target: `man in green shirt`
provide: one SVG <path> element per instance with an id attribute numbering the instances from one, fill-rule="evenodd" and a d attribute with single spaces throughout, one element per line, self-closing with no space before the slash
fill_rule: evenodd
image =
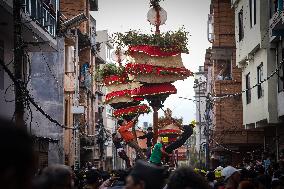
<path id="1" fill-rule="evenodd" d="M 152 151 L 152 153 L 150 157 L 150 163 L 152 163 L 156 165 L 160 166 L 162 165 L 161 160 L 163 155 L 168 156 L 170 155 L 168 153 L 164 151 L 163 147 L 163 143 L 161 139 L 160 142 L 156 143 Z"/>

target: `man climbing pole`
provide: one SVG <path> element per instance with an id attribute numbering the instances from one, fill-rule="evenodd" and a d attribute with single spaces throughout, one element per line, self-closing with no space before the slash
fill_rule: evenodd
<path id="1" fill-rule="evenodd" d="M 129 158 L 126 153 L 121 143 L 123 139 L 120 137 L 119 137 L 117 133 L 113 133 L 112 135 L 113 143 L 115 147 L 117 150 L 117 152 L 120 158 L 124 160 L 126 164 L 126 167 L 129 168 L 131 167 Z"/>
<path id="2" fill-rule="evenodd" d="M 119 126 L 118 131 L 125 142 L 128 145 L 132 148 L 134 148 L 136 152 L 137 157 L 141 159 L 146 159 L 146 158 L 142 150 L 139 146 L 135 139 L 134 135 L 133 134 L 129 129 L 135 127 L 136 122 L 137 123 L 139 115 L 135 117 L 130 121 L 122 120 L 117 121 Z"/>

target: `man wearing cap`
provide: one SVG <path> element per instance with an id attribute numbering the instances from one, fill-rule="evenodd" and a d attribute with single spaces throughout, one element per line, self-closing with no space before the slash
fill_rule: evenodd
<path id="1" fill-rule="evenodd" d="M 144 159 L 146 158 L 142 150 L 139 146 L 135 139 L 135 138 L 132 132 L 128 130 L 131 128 L 133 128 L 138 120 L 138 116 L 136 116 L 130 121 L 123 120 L 119 120 L 118 124 L 119 126 L 118 131 L 123 139 L 126 143 L 128 145 L 132 148 L 135 149 L 136 153 L 138 157 Z"/>
<path id="2" fill-rule="evenodd" d="M 239 170 L 231 166 L 228 166 L 224 168 L 221 173 L 224 178 L 225 184 L 226 182 L 225 186 L 225 189 L 237 189 L 240 181 L 240 174 Z"/>
<path id="3" fill-rule="evenodd" d="M 147 133 L 144 135 L 137 137 L 140 139 L 145 139 L 146 137 L 147 141 L 146 143 L 147 145 L 147 153 L 146 151 L 147 160 L 150 158 L 151 154 L 151 149 L 153 145 L 153 142 L 152 142 L 154 134 L 152 130 L 152 127 L 148 127 L 147 129 Z"/>

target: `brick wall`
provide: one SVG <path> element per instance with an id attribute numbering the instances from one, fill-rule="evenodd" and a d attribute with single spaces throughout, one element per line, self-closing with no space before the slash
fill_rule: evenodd
<path id="1" fill-rule="evenodd" d="M 235 30 L 234 15 L 234 11 L 231 7 L 231 0 L 212 0 L 211 3 L 211 12 L 214 16 L 214 38 L 213 47 L 216 46 L 220 47 L 225 46 L 231 46 L 229 47 L 235 46 L 235 36 L 234 38 Z"/>
<path id="2" fill-rule="evenodd" d="M 81 13 L 85 13 L 86 16 L 89 17 L 89 6 L 87 5 L 88 1 L 84 0 L 61 0 L 60 3 L 60 9 L 61 13 L 69 19 Z M 80 26 L 80 31 L 83 33 L 88 33 L 89 31 L 89 25 L 88 21 L 81 23 Z"/>
<path id="3" fill-rule="evenodd" d="M 205 64 L 209 64 L 210 61 L 212 65 L 212 89 L 211 93 L 216 96 L 224 96 L 230 94 L 240 93 L 242 89 L 242 80 L 241 76 L 242 74 L 241 69 L 237 68 L 236 63 L 235 38 L 234 31 L 235 33 L 234 24 L 234 11 L 231 7 L 231 0 L 211 0 L 211 14 L 213 14 L 214 20 L 214 41 L 212 45 L 212 52 L 217 52 L 218 56 L 214 55 L 214 60 L 206 52 L 205 59 Z M 213 107 L 213 133 L 212 138 L 221 145 L 230 148 L 242 151 L 244 145 L 261 143 L 262 132 L 257 132 L 245 130 L 243 126 L 243 109 L 241 96 L 226 98 L 216 100 Z M 219 75 L 226 66 L 231 64 L 230 70 L 231 76 L 231 80 L 218 80 L 220 79 Z M 221 149 L 220 155 L 223 155 L 229 152 L 221 148 L 215 143 L 211 144 L 212 149 Z M 229 46 L 232 52 L 227 58 L 221 56 Z M 237 161 L 242 159 L 233 159 L 233 154 L 230 159 L 236 162 Z"/>

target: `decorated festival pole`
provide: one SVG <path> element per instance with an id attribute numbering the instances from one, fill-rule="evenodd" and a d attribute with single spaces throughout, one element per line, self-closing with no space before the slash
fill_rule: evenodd
<path id="1" fill-rule="evenodd" d="M 156 27 L 156 31 L 155 32 L 156 34 L 160 34 L 160 28 L 159 30 L 160 25 L 166 24 L 165 23 L 167 19 L 167 14 L 165 10 L 159 5 L 160 0 L 150 0 L 150 5 L 152 8 L 148 11 L 147 18 L 150 23 Z M 153 111 L 153 130 L 154 134 L 153 141 L 154 145 L 157 141 L 158 137 L 158 111 L 162 106 L 162 101 L 158 99 L 151 99 L 150 102 L 151 102 L 150 105 L 152 107 Z"/>
<path id="2" fill-rule="evenodd" d="M 158 108 L 156 107 L 152 107 L 153 111 L 153 130 L 154 134 L 153 141 L 154 145 L 157 141 L 158 135 Z"/>

